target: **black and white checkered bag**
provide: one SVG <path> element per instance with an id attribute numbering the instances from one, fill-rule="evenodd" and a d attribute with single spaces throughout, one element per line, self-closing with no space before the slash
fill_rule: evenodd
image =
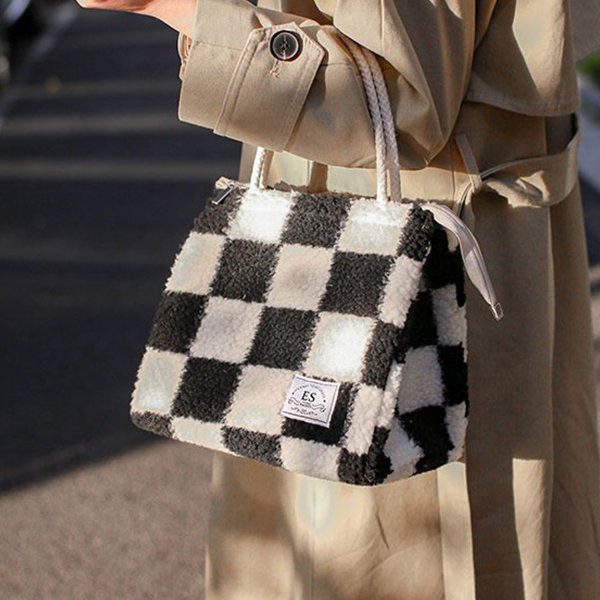
<path id="1" fill-rule="evenodd" d="M 252 459 L 305 475 L 359 485 L 377 485 L 434 469 L 462 456 L 469 411 L 467 376 L 466 322 L 463 265 L 499 320 L 502 315 L 476 241 L 462 221 L 444 204 L 401 201 L 397 152 L 387 94 L 375 57 L 348 41 L 363 79 L 377 139 L 377 198 L 265 188 L 263 183 L 271 154 L 259 147 L 250 184 L 221 178 L 176 257 L 152 325 L 131 399 L 131 419 L 138 427 L 171 438 Z M 386 190 L 386 160 L 390 177 L 390 200 Z"/>

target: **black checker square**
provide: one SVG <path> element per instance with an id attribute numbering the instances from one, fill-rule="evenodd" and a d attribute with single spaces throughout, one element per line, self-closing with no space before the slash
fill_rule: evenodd
<path id="1" fill-rule="evenodd" d="M 186 363 L 177 394 L 173 402 L 171 412 L 172 416 L 191 417 L 199 421 L 216 423 L 221 422 L 232 401 L 233 396 L 238 384 L 242 366 L 213 359 L 198 357 L 189 357 Z"/>
<path id="2" fill-rule="evenodd" d="M 287 308 L 264 306 L 254 340 L 246 361 L 251 364 L 283 369 L 294 370 L 299 370 L 309 349 L 318 315 L 316 312 Z"/>
<path id="3" fill-rule="evenodd" d="M 234 453 L 241 456 L 269 464 L 278 467 L 282 467 L 280 438 L 276 435 L 270 435 L 263 433 L 232 427 L 223 426 L 222 431 L 222 438 L 224 445 Z"/>
<path id="4" fill-rule="evenodd" d="M 339 445 L 342 438 L 346 432 L 349 425 L 348 419 L 357 390 L 357 385 L 352 382 L 341 382 L 335 407 L 331 419 L 329 427 L 310 423 L 291 418 L 285 417 L 282 427 L 282 435 L 305 440 L 318 442 L 330 445 Z"/>
<path id="5" fill-rule="evenodd" d="M 362 376 L 362 383 L 379 387 L 381 389 L 385 389 L 391 365 L 392 360 L 396 355 L 399 345 L 401 330 L 393 324 L 378 320 L 368 348 L 365 357 L 365 364 Z"/>
<path id="6" fill-rule="evenodd" d="M 353 252 L 336 251 L 332 263 L 329 277 L 325 291 L 320 301 L 319 310 L 377 318 L 378 314 L 378 307 L 386 285 L 389 272 L 394 261 L 394 257 L 375 254 L 368 254 Z"/>
<path id="7" fill-rule="evenodd" d="M 217 205 L 212 202 L 227 191 L 220 188 L 215 187 L 211 196 L 206 202 L 204 207 L 200 214 L 194 219 L 193 224 L 192 231 L 199 233 L 208 233 L 225 235 L 234 216 L 240 205 L 242 196 L 239 189 L 233 188 Z"/>
<path id="8" fill-rule="evenodd" d="M 437 345 L 438 341 L 437 333 L 437 329 L 435 321 L 432 294 L 430 290 L 424 290 L 419 292 L 410 307 L 406 318 L 405 325 L 401 334 L 401 343 L 407 349 L 433 345 Z"/>
<path id="9" fill-rule="evenodd" d="M 416 204 L 410 209 L 407 222 L 404 228 L 397 250 L 397 256 L 402 254 L 418 261 L 423 261 L 430 249 L 430 241 L 435 229 L 436 223 L 432 213 Z"/>
<path id="10" fill-rule="evenodd" d="M 423 266 L 423 276 L 426 285 L 432 289 L 438 289 L 450 284 L 456 285 L 457 301 L 458 306 L 463 306 L 466 301 L 464 287 L 464 269 L 459 247 L 458 246 L 452 251 L 448 246 L 448 235 L 442 227 L 436 223 L 436 227 L 432 237 L 430 253 L 428 255 Z"/>
<path id="11" fill-rule="evenodd" d="M 206 296 L 184 292 L 164 291 L 154 316 L 148 341 L 148 345 L 155 349 L 185 354 L 194 339 L 208 300 Z"/>
<path id="12" fill-rule="evenodd" d="M 325 194 L 300 194 L 291 209 L 281 239 L 282 243 L 332 248 L 340 236 L 350 208 L 350 200 L 342 196 Z"/>
<path id="13" fill-rule="evenodd" d="M 423 455 L 417 462 L 415 469 L 417 474 L 441 466 L 447 462 L 448 453 L 454 446 L 449 437 L 445 420 L 446 414 L 446 407 L 438 405 L 430 405 L 421 407 L 410 412 L 405 413 L 399 417 L 402 426 L 408 435 L 423 451 Z"/>
<path id="14" fill-rule="evenodd" d="M 139 412 L 135 411 L 131 411 L 130 414 L 131 421 L 138 427 L 149 432 L 169 438 L 173 438 L 173 431 L 170 416 L 157 414 L 150 411 L 145 411 Z"/>
<path id="15" fill-rule="evenodd" d="M 340 481 L 354 484 L 371 486 L 381 484 L 393 471 L 390 458 L 383 451 L 389 434 L 389 430 L 381 427 L 376 427 L 374 431 L 372 443 L 367 453 L 361 454 L 353 453 L 342 447 L 338 461 L 338 476 Z"/>
<path id="16" fill-rule="evenodd" d="M 466 302 L 465 279 L 464 269 L 461 257 L 455 256 L 455 258 L 460 264 L 460 269 L 457 275 L 455 283 L 455 287 L 457 304 L 459 307 L 463 307 Z M 456 256 L 457 252 L 454 253 Z"/>
<path id="17" fill-rule="evenodd" d="M 276 245 L 257 241 L 242 239 L 227 239 L 223 248 L 219 266 L 211 284 L 211 294 L 251 302 L 264 302 L 267 289 L 275 267 L 278 249 Z"/>
<path id="18" fill-rule="evenodd" d="M 431 250 L 427 257 L 423 266 L 423 275 L 427 284 L 434 289 L 440 288 L 454 281 L 456 264 L 454 253 L 448 248 L 448 239 L 444 229 L 436 223 L 436 225 L 431 240 Z"/>
<path id="19" fill-rule="evenodd" d="M 438 358 L 441 369 L 441 373 L 444 390 L 445 403 L 450 406 L 457 405 L 468 400 L 468 371 L 465 359 L 463 346 L 460 344 L 454 346 L 440 345 L 437 348 Z"/>

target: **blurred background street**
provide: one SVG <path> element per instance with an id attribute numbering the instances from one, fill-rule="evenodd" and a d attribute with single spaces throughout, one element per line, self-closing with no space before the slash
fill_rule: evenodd
<path id="1" fill-rule="evenodd" d="M 200 600 L 203 596 L 205 535 L 208 516 L 211 453 L 191 445 L 170 441 L 134 428 L 128 417 L 129 399 L 153 315 L 176 250 L 220 174 L 236 178 L 240 144 L 178 120 L 179 70 L 175 31 L 148 17 L 79 8 L 74 1 L 38 3 L 39 14 L 0 39 L 0 267 L 2 418 L 0 422 L 0 594 L 1 600 L 146 599 Z M 596 331 L 596 373 L 600 382 L 600 119 L 589 107 L 583 118 L 585 138 L 582 144 L 581 181 L 586 219 Z M 11 44 L 11 67 L 3 58 Z"/>
<path id="2" fill-rule="evenodd" d="M 128 416 L 128 402 L 154 311 L 178 244 L 184 239 L 218 175 L 236 176 L 240 144 L 177 120 L 179 58 L 174 30 L 149 17 L 104 11 L 85 11 L 72 1 L 52 5 L 45 31 L 17 56 L 13 80 L 0 102 L 0 246 L 2 333 L 2 418 L 0 422 L 0 599 L 202 599 L 210 453 L 199 448 L 164 440 L 133 427 Z"/>

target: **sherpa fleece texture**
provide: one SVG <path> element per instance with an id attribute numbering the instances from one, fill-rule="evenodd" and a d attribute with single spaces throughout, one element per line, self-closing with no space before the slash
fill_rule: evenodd
<path id="1" fill-rule="evenodd" d="M 155 433 L 317 477 L 359 485 L 377 485 L 427 471 L 461 457 L 468 419 L 465 301 L 463 267 L 458 249 L 428 211 L 415 203 L 390 203 L 380 208 L 372 198 L 275 190 L 251 191 L 243 184 L 227 180 L 233 190 L 220 204 L 207 203 L 177 255 L 156 312 L 131 399 L 131 418 L 137 426 Z M 341 383 L 329 427 L 279 415 L 294 374 Z M 223 190 L 223 180 L 216 185 L 214 197 Z"/>

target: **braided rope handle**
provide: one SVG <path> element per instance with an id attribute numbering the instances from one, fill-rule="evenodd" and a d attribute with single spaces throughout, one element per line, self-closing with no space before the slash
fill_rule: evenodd
<path id="1" fill-rule="evenodd" d="M 386 198 L 385 188 L 386 184 L 386 167 L 389 174 L 390 194 L 390 201 L 401 201 L 400 167 L 394 120 L 388 93 L 380 66 L 374 54 L 369 50 L 360 46 L 345 35 L 341 34 L 343 40 L 350 50 L 356 62 L 362 77 L 370 112 L 374 127 L 376 142 L 377 172 L 377 199 L 383 202 Z M 383 130 L 383 140 L 378 139 L 378 130 Z M 385 157 L 384 164 L 380 167 L 381 159 L 380 155 Z"/>
<path id="2" fill-rule="evenodd" d="M 369 64 L 362 48 L 344 35 L 344 41 L 348 47 L 358 67 L 363 83 L 374 131 L 376 155 L 377 189 L 376 196 L 377 202 L 381 203 L 386 202 L 387 195 L 386 188 L 386 165 L 388 153 L 386 135 L 384 128 L 383 118 L 379 96 L 374 79 L 374 75 Z"/>
<path id="3" fill-rule="evenodd" d="M 378 62 L 373 53 L 369 50 L 360 46 L 345 35 L 339 34 L 351 53 L 357 65 L 362 79 L 374 133 L 376 156 L 376 180 L 377 184 L 376 201 L 381 204 L 387 202 L 387 173 L 389 173 L 390 195 L 390 201 L 401 201 L 400 169 L 395 128 L 389 97 L 382 72 Z M 263 147 L 257 146 L 250 182 L 250 188 L 264 189 L 265 182 L 273 152 Z"/>
<path id="4" fill-rule="evenodd" d="M 374 81 L 377 93 L 379 99 L 386 141 L 386 153 L 390 178 L 390 194 L 392 199 L 400 201 L 401 197 L 400 162 L 395 129 L 395 125 L 389 97 L 382 72 L 378 62 L 373 53 L 363 50 L 374 77 Z"/>

